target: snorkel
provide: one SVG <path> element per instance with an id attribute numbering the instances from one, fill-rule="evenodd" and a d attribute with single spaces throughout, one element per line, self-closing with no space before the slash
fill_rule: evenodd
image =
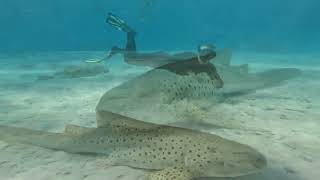
<path id="1" fill-rule="evenodd" d="M 204 44 L 206 45 L 199 45 L 198 47 L 198 51 L 197 58 L 199 63 L 201 64 L 205 64 L 209 62 L 210 60 L 216 56 L 216 52 L 214 51 L 215 47 L 214 46 L 209 44 Z"/>

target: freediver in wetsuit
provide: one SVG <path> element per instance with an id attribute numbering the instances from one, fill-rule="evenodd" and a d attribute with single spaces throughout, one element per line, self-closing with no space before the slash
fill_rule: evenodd
<path id="1" fill-rule="evenodd" d="M 137 33 L 123 20 L 111 13 L 109 13 L 107 19 L 107 23 L 123 32 L 127 33 L 127 43 L 125 48 L 123 49 L 116 46 L 112 47 L 110 53 L 106 59 L 110 59 L 113 55 L 118 54 L 123 54 L 125 61 L 130 64 L 141 66 L 147 66 L 152 67 L 158 69 L 165 69 L 180 75 L 187 75 L 191 72 L 196 74 L 204 72 L 213 80 L 216 87 L 221 89 L 223 86 L 223 81 L 220 77 L 214 65 L 209 61 L 217 56 L 213 46 L 207 45 L 202 45 L 198 47 L 198 53 L 187 52 L 174 54 L 169 54 L 165 52 L 141 53 L 137 52 L 135 37 Z"/>

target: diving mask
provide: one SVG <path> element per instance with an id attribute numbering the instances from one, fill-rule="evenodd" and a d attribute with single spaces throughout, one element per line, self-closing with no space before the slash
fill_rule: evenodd
<path id="1" fill-rule="evenodd" d="M 203 44 L 205 45 L 199 45 L 198 48 L 198 60 L 200 64 L 204 64 L 208 62 L 212 58 L 207 58 L 206 60 L 203 60 L 202 57 L 208 57 L 213 56 L 212 59 L 215 55 L 216 54 L 214 50 L 216 48 L 212 45 L 208 44 Z"/>

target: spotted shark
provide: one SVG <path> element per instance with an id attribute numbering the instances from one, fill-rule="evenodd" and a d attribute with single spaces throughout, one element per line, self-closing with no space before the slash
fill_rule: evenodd
<path id="1" fill-rule="evenodd" d="M 167 124 L 190 128 L 189 124 L 182 123 L 186 119 L 178 119 L 183 115 L 191 113 L 185 113 L 183 109 L 189 109 L 189 105 L 197 101 L 206 102 L 208 106 L 213 107 L 221 102 L 239 95 L 251 93 L 263 88 L 267 88 L 283 84 L 285 82 L 302 74 L 299 69 L 289 68 L 282 68 L 267 70 L 263 72 L 250 73 L 248 64 L 231 65 L 232 51 L 227 49 L 218 52 L 216 57 L 210 63 L 214 64 L 219 75 L 224 82 L 224 88 L 216 88 L 217 82 L 212 80 L 208 74 L 209 71 L 185 74 L 181 75 L 174 72 L 170 68 L 168 71 L 167 65 L 153 69 L 120 85 L 113 88 L 105 93 L 98 103 L 97 110 L 106 110 L 139 119 L 143 119 L 149 122 L 156 122 L 162 124 Z M 190 107 L 192 113 L 199 114 L 202 109 Z M 193 123 L 199 119 L 191 117 Z M 186 68 L 181 70 L 185 72 Z"/>
<path id="2" fill-rule="evenodd" d="M 46 148 L 63 151 L 71 153 L 91 154 L 96 154 L 109 164 L 127 166 L 135 168 L 140 168 L 148 170 L 145 177 L 146 180 L 188 180 L 199 177 L 230 177 L 241 176 L 261 171 L 267 165 L 266 158 L 259 152 L 253 148 L 243 144 L 220 137 L 216 135 L 188 129 L 148 123 L 107 111 L 97 111 L 97 128 L 91 128 L 74 125 L 67 125 L 64 132 L 60 133 L 54 133 L 15 127 L 0 126 L 0 140 L 10 143 L 18 143 L 29 144 Z"/>
<path id="3" fill-rule="evenodd" d="M 183 68 L 178 66 L 180 65 L 175 62 L 173 67 L 167 68 L 168 64 L 155 68 L 112 89 L 104 94 L 103 98 L 106 101 L 117 104 L 117 100 L 121 101 L 125 99 L 132 102 L 139 102 L 139 100 L 145 101 L 146 98 L 153 98 L 154 102 L 172 103 L 172 101 L 184 99 L 195 99 L 211 97 L 221 93 L 236 93 L 254 91 L 263 88 L 275 86 L 300 75 L 301 73 L 300 69 L 290 68 L 278 68 L 250 74 L 248 64 L 234 65 L 231 64 L 231 60 L 232 54 L 231 50 L 226 49 L 217 53 L 217 57 L 212 60 L 209 64 L 209 68 L 207 69 L 202 68 L 203 73 L 200 71 L 193 74 L 192 67 Z M 217 87 L 217 81 L 208 74 L 213 73 L 209 70 L 213 63 L 217 71 L 224 83 L 224 88 Z M 174 71 L 183 71 L 183 76 Z M 186 73 L 187 69 L 191 69 L 189 73 Z M 178 68 L 174 70 L 173 68 Z"/>

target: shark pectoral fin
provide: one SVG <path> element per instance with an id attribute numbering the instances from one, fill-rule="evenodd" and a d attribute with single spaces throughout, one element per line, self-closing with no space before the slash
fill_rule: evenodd
<path id="1" fill-rule="evenodd" d="M 147 180 L 192 180 L 192 178 L 191 174 L 186 168 L 182 167 L 170 167 L 162 170 L 151 173 L 148 175 Z"/>
<path id="2" fill-rule="evenodd" d="M 212 62 L 215 64 L 226 66 L 230 66 L 232 56 L 232 52 L 231 49 L 224 49 L 222 50 L 217 52 L 217 56 L 214 58 L 213 58 Z"/>
<path id="3" fill-rule="evenodd" d="M 70 135 L 82 135 L 86 133 L 90 132 L 94 129 L 93 128 L 83 127 L 76 125 L 71 124 L 67 124 L 65 127 L 64 133 Z"/>
<path id="4" fill-rule="evenodd" d="M 108 111 L 97 110 L 97 124 L 98 128 L 113 128 L 119 130 L 123 129 L 124 130 L 132 129 L 139 130 L 143 130 L 148 131 L 146 130 L 151 130 L 155 129 L 161 125 L 158 125 L 141 121 L 128 117 Z"/>

